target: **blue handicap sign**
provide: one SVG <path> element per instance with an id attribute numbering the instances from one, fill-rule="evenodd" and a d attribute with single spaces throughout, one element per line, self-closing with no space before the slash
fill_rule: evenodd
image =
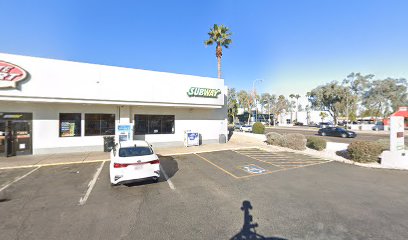
<path id="1" fill-rule="evenodd" d="M 261 174 L 266 172 L 267 170 L 264 169 L 260 167 L 253 165 L 249 165 L 241 167 L 246 171 L 253 174 Z"/>

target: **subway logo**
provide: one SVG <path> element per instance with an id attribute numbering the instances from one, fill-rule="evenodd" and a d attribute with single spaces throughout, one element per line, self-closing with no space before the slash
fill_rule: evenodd
<path id="1" fill-rule="evenodd" d="M 217 98 L 221 91 L 220 89 L 199 88 L 195 87 L 191 87 L 187 93 L 188 96 L 191 97 L 202 97 Z"/>

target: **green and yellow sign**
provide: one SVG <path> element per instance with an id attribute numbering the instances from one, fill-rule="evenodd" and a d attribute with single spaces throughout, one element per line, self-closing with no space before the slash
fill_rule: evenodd
<path id="1" fill-rule="evenodd" d="M 221 95 L 221 90 L 219 89 L 200 88 L 195 87 L 191 87 L 187 93 L 188 96 L 191 97 L 198 97 L 213 98 L 217 98 L 220 93 Z"/>

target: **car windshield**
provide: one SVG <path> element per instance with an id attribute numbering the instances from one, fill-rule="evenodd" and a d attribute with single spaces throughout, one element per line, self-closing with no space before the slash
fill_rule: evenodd
<path id="1" fill-rule="evenodd" d="M 147 147 L 126 147 L 124 148 L 120 148 L 119 151 L 119 157 L 127 157 L 142 156 L 154 154 L 151 148 Z"/>

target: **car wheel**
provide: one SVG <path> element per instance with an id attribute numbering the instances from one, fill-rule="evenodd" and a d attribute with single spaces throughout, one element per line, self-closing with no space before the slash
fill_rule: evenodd
<path id="1" fill-rule="evenodd" d="M 344 132 L 341 136 L 342 138 L 346 138 L 347 136 Z"/>
<path id="2" fill-rule="evenodd" d="M 326 136 L 326 134 L 327 133 L 323 132 L 322 131 L 321 136 Z"/>

